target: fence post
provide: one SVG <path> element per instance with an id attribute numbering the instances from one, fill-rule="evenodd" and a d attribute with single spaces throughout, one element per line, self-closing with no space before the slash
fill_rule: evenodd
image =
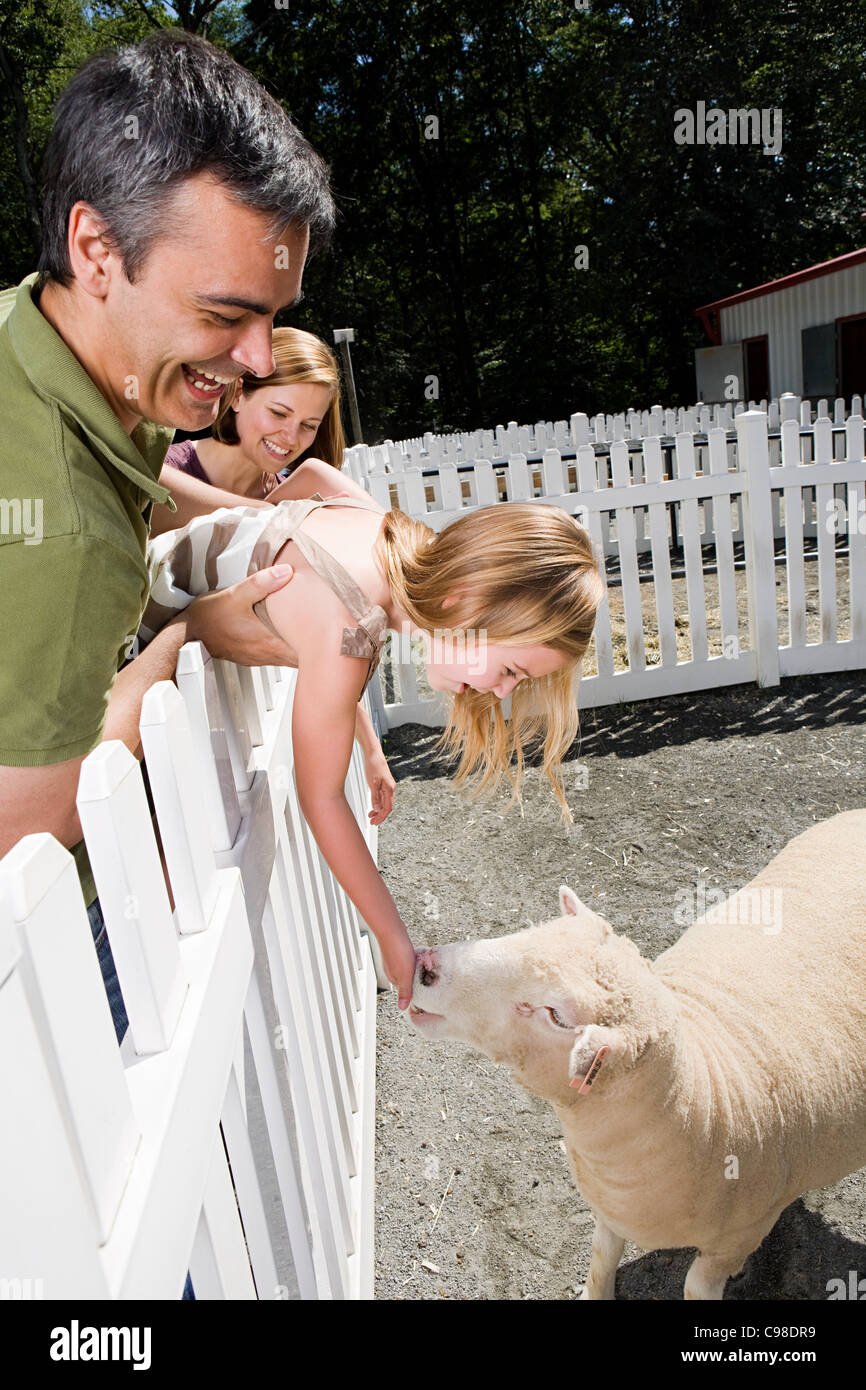
<path id="1" fill-rule="evenodd" d="M 746 475 L 747 484 L 742 494 L 743 528 L 746 556 L 746 575 L 750 634 L 755 652 L 757 684 L 762 687 L 780 684 L 778 629 L 775 589 L 775 561 L 771 490 L 770 485 L 767 416 L 764 411 L 750 410 L 738 416 L 736 422 L 740 471 Z"/>

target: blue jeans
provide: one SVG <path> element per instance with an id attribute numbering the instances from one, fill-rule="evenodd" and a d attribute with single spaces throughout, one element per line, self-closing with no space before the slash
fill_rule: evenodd
<path id="1" fill-rule="evenodd" d="M 99 900 L 97 898 L 87 910 L 91 929 L 119 1046 L 128 1028 L 128 1020 Z M 186 1300 L 195 1300 L 192 1283 L 188 1272 L 182 1298 Z"/>

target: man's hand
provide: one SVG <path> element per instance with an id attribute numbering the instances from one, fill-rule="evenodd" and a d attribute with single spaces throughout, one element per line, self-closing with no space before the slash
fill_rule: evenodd
<path id="1" fill-rule="evenodd" d="M 198 597 L 178 619 L 186 624 L 187 640 L 201 640 L 212 657 L 226 659 L 245 666 L 282 666 L 294 663 L 294 654 L 270 632 L 253 610 L 253 605 L 268 595 L 281 589 L 292 578 L 293 570 L 290 565 L 278 565 L 257 572 L 230 588 Z"/>

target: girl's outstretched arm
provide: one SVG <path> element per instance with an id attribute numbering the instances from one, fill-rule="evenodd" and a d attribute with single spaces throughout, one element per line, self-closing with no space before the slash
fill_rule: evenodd
<path id="1" fill-rule="evenodd" d="M 416 956 L 408 932 L 369 852 L 363 833 L 346 800 L 344 787 L 354 740 L 358 693 L 367 670 L 367 661 L 323 651 L 321 640 L 314 649 L 301 654 L 294 699 L 292 731 L 297 792 L 301 809 L 327 864 L 379 942 L 387 975 L 397 987 L 399 1008 L 406 1008 L 411 1000 Z"/>

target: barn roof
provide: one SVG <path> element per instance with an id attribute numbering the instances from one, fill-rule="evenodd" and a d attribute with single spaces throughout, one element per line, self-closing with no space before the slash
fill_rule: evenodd
<path id="1" fill-rule="evenodd" d="M 796 284 L 849 268 L 866 261 L 866 247 L 864 247 L 760 285 L 734 294 L 696 309 L 695 314 L 701 316 L 712 311 L 716 311 L 750 299 L 756 298 L 792 287 Z"/>

